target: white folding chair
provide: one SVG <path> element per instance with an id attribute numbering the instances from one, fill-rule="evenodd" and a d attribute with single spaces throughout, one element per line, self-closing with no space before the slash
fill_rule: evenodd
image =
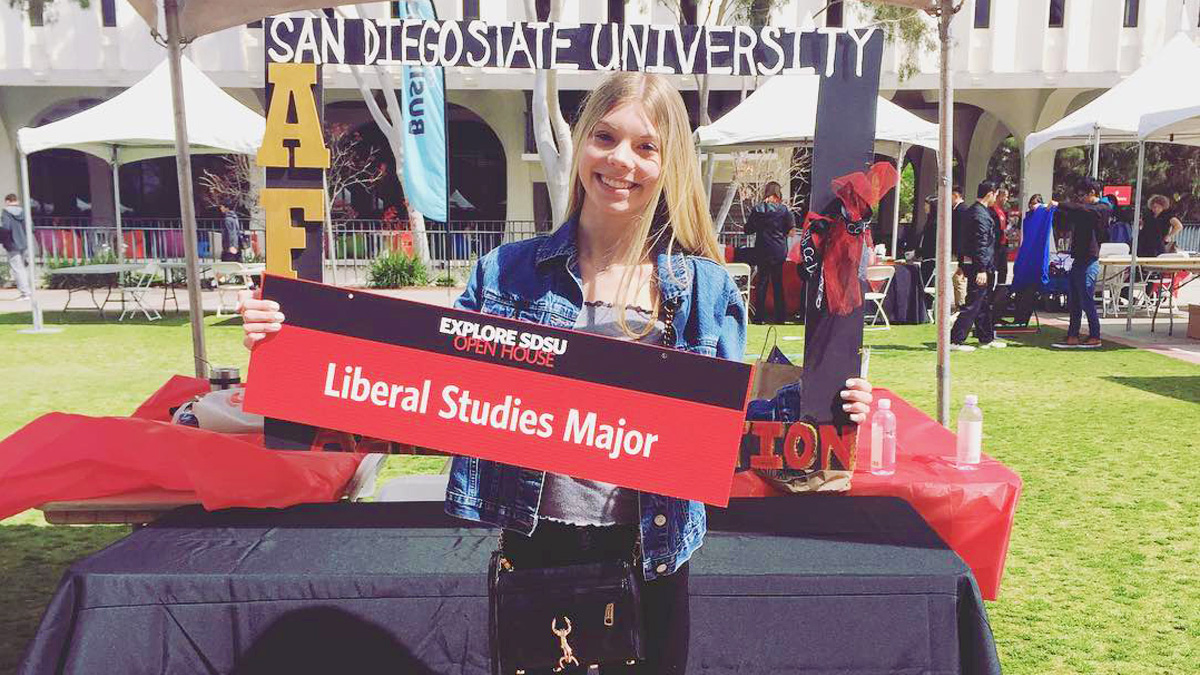
<path id="1" fill-rule="evenodd" d="M 867 267 L 866 278 L 872 290 L 879 283 L 883 284 L 879 291 L 869 290 L 864 294 L 864 298 L 875 303 L 876 309 L 866 329 L 871 330 L 890 330 L 890 322 L 882 305 L 886 297 L 895 274 L 895 267 L 891 265 L 876 265 Z M 876 325 L 881 317 L 884 325 L 881 327 Z"/>
<path id="2" fill-rule="evenodd" d="M 1094 290 L 1100 295 L 1101 311 L 1103 316 L 1109 316 L 1110 308 L 1113 315 L 1119 314 L 1119 304 L 1121 279 L 1122 275 L 1119 271 L 1109 275 L 1109 265 L 1102 265 L 1100 277 L 1101 281 Z M 1104 243 L 1100 245 L 1099 259 L 1126 257 L 1130 257 L 1130 246 L 1126 243 Z M 1128 268 L 1126 264 L 1122 269 Z"/>
<path id="3" fill-rule="evenodd" d="M 216 284 L 215 288 L 218 296 L 217 316 L 222 316 L 225 309 L 227 295 L 232 292 L 233 304 L 228 307 L 232 312 L 236 312 L 236 299 L 239 291 L 251 289 L 252 275 L 243 263 L 237 262 L 214 262 L 210 269 Z"/>
<path id="4" fill-rule="evenodd" d="M 117 321 L 122 321 L 127 315 L 132 316 L 139 312 L 143 313 L 148 321 L 154 321 L 162 318 L 161 312 L 149 305 L 147 298 L 153 282 L 159 275 L 160 269 L 156 262 L 151 261 L 139 270 L 121 274 L 118 289 L 121 298 L 122 312 Z"/>
<path id="5" fill-rule="evenodd" d="M 927 279 L 924 280 L 923 292 L 931 299 L 927 307 L 927 316 L 930 323 L 934 323 L 936 318 L 937 297 L 936 274 L 936 266 L 931 271 Z M 957 268 L 957 262 L 951 261 L 947 270 L 950 277 L 952 278 Z"/>
<path id="6" fill-rule="evenodd" d="M 749 322 L 750 314 L 750 294 L 751 266 L 745 263 L 726 263 L 725 267 L 736 285 L 743 299 L 746 312 L 746 321 Z"/>

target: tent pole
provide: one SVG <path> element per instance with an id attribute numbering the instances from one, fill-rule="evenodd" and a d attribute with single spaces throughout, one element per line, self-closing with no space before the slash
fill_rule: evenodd
<path id="1" fill-rule="evenodd" d="M 951 190 L 953 178 L 953 89 L 950 71 L 950 25 L 955 13 L 953 0 L 939 0 L 939 30 L 940 46 L 939 69 L 940 90 L 939 95 L 939 166 L 941 171 L 939 191 L 936 269 L 937 281 L 937 362 L 936 369 L 937 391 L 937 418 L 939 423 L 948 428 L 950 416 L 950 361 L 949 357 L 951 300 L 953 292 L 949 272 L 949 262 L 951 254 Z"/>
<path id="2" fill-rule="evenodd" d="M 893 219 L 892 228 L 892 244 L 891 251 L 893 259 L 899 259 L 900 257 L 898 246 L 898 234 L 900 211 L 900 188 L 902 180 L 897 183 L 894 199 Z M 904 142 L 898 142 L 898 153 L 896 165 L 898 176 L 902 174 L 903 168 L 903 164 L 906 148 Z"/>
<path id="3" fill-rule="evenodd" d="M 1101 139 L 1100 128 L 1098 124 L 1094 125 L 1092 156 L 1091 159 L 1091 177 L 1098 180 L 1099 164 L 1099 158 Z"/>
<path id="4" fill-rule="evenodd" d="M 1126 332 L 1130 332 L 1132 328 L 1132 322 L 1134 311 L 1134 286 L 1138 268 L 1138 261 L 1137 256 L 1141 209 L 1143 194 L 1143 184 L 1145 141 L 1139 141 L 1138 148 L 1137 177 L 1136 194 L 1134 204 L 1134 216 L 1132 228 L 1131 257 L 1129 272 L 1129 281 L 1127 287 L 1127 296 L 1128 306 L 1127 311 Z"/>
<path id="5" fill-rule="evenodd" d="M 59 332 L 46 330 L 44 326 L 42 310 L 37 300 L 37 290 L 38 281 L 35 262 L 36 252 L 36 241 L 34 237 L 29 178 L 28 156 L 21 152 L 21 175 L 24 222 L 27 246 L 25 253 L 25 261 L 29 278 L 29 299 L 33 326 L 31 331 L 23 331 L 32 333 Z"/>
<path id="6" fill-rule="evenodd" d="M 122 216 L 120 208 L 119 156 L 119 148 L 115 144 L 112 148 L 111 163 L 116 235 L 116 251 L 118 263 L 124 263 Z"/>
<path id="7" fill-rule="evenodd" d="M 176 159 L 181 211 L 183 221 L 189 308 L 193 342 L 195 376 L 203 378 L 207 376 L 207 365 L 203 326 L 203 308 L 199 282 L 199 269 L 197 255 L 197 229 L 193 195 L 188 136 L 182 84 L 180 35 L 178 11 L 178 0 L 163 0 L 174 117 Z"/>

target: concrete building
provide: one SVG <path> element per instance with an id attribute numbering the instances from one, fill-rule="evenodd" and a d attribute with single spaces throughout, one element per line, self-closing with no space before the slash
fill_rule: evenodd
<path id="1" fill-rule="evenodd" d="M 1200 37 L 1200 0 L 966 0 L 954 22 L 953 77 L 956 90 L 955 149 L 960 179 L 970 193 L 983 177 L 995 149 L 1010 135 L 1022 144 L 1025 136 L 1062 118 L 1138 68 L 1180 29 Z M 19 173 L 15 139 L 18 128 L 46 123 L 116 94 L 148 73 L 166 55 L 131 6 L 119 0 L 93 0 L 87 8 L 64 0 L 27 15 L 0 3 L 0 192 L 17 191 Z M 477 208 L 471 218 L 517 221 L 546 220 L 548 212 L 542 174 L 529 131 L 531 74 L 459 68 L 449 73 L 452 186 Z M 52 151 L 33 156 L 31 186 L 35 201 L 53 205 L 55 215 L 90 218 L 94 225 L 112 221 L 114 209 L 109 168 L 98 160 L 68 151 Z M 184 52 L 219 85 L 253 108 L 262 111 L 263 64 L 262 29 L 251 24 L 198 39 Z M 686 18 L 706 16 L 709 0 L 566 0 L 564 22 L 679 22 L 676 7 L 683 6 Z M 165 159 L 122 168 L 123 201 L 131 217 L 176 218 L 173 163 Z M 937 119 L 936 50 L 919 56 L 919 72 L 902 82 L 898 73 L 903 54 L 895 44 L 885 50 L 883 94 L 927 119 Z M 346 66 L 325 68 L 328 119 L 352 125 L 387 153 Z M 765 2 L 771 23 L 782 25 L 862 25 L 855 3 L 825 9 L 825 0 Z M 522 0 L 435 0 L 441 18 L 479 18 L 490 23 L 527 19 Z M 370 218 L 399 201 L 399 186 L 391 175 L 373 193 L 355 196 L 357 211 Z M 713 117 L 735 104 L 751 78 L 714 77 Z M 937 173 L 934 153 L 917 149 L 906 155 L 917 173 L 917 197 L 933 192 Z M 1054 156 L 1046 154 L 1031 158 L 1025 178 L 1031 192 L 1050 193 Z M 599 75 L 569 72 L 560 78 L 565 111 L 573 107 Z M 359 5 L 361 16 L 383 18 L 393 14 L 395 2 Z M 694 78 L 680 76 L 679 87 L 694 92 Z M 695 111 L 696 94 L 684 93 Z M 725 168 L 716 182 L 729 179 Z"/>

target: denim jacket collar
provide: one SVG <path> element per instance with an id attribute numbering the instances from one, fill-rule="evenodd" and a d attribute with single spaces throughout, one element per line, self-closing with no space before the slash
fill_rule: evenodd
<path id="1" fill-rule="evenodd" d="M 673 301 L 682 296 L 691 284 L 690 273 L 683 254 L 678 252 L 669 254 L 660 248 L 656 258 L 656 271 L 660 292 L 664 301 Z M 568 267 L 577 257 L 577 244 L 578 214 L 573 214 L 555 231 L 548 236 L 538 247 L 535 260 L 539 267 L 552 261 L 560 260 Z"/>

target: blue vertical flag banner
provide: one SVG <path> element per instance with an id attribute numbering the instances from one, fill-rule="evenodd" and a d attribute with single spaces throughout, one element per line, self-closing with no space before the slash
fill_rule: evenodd
<path id="1" fill-rule="evenodd" d="M 446 126 L 444 68 L 433 66 L 404 66 L 403 71 L 402 104 L 404 109 L 403 166 L 403 189 L 408 202 L 427 219 L 443 222 L 448 221 L 448 150 Z M 438 20 L 431 0 L 407 0 L 409 17 L 432 21 Z"/>

